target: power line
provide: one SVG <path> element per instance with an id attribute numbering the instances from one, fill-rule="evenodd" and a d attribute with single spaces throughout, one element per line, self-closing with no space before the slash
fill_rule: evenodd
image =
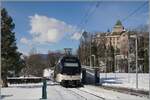
<path id="1" fill-rule="evenodd" d="M 141 5 L 131 13 L 126 17 L 123 19 L 122 18 L 122 22 L 127 20 L 127 19 L 133 15 L 138 11 L 144 6 L 149 3 L 145 2 Z"/>
<path id="2" fill-rule="evenodd" d="M 94 5 L 93 10 L 91 7 L 91 9 L 86 17 L 87 18 L 83 18 L 85 19 L 83 23 L 81 24 L 81 28 L 80 32 L 82 30 L 89 20 L 91 16 L 95 13 L 96 9 L 99 7 L 100 3 L 101 2 L 96 2 L 95 7 Z"/>
<path id="3" fill-rule="evenodd" d="M 77 26 L 79 26 L 83 23 L 85 18 L 89 15 L 89 13 L 93 6 L 93 5 L 92 3 L 88 9 L 87 7 L 87 10 L 81 21 Z"/>
<path id="4" fill-rule="evenodd" d="M 76 26 L 81 28 L 79 28 L 79 32 L 80 34 L 83 35 L 83 32 L 81 32 L 84 27 L 84 25 L 88 22 L 88 19 L 90 18 L 89 16 L 92 16 L 98 7 L 99 7 L 100 2 L 96 2 L 96 4 L 93 5 L 91 5 L 91 7 L 89 7 L 89 8 L 82 19 L 81 22 Z M 80 37 L 80 40 L 82 36 Z M 80 32 L 81 32 L 81 33 Z"/>
<path id="5" fill-rule="evenodd" d="M 96 5 L 95 3 L 90 5 L 92 7 L 89 7 L 82 19 L 81 21 L 77 26 L 77 28 L 80 27 L 78 32 L 80 33 L 88 21 L 91 15 L 92 16 L 96 10 L 99 6 L 100 2 L 96 2 Z M 76 31 L 72 32 L 73 33 Z M 82 34 L 82 33 L 81 32 L 81 34 Z"/>
<path id="6" fill-rule="evenodd" d="M 77 24 L 77 28 L 80 27 L 78 32 L 82 35 L 82 33 L 80 33 L 82 30 L 83 25 L 85 21 L 86 18 L 87 20 L 87 16 L 88 17 L 90 12 L 91 12 L 92 9 L 95 4 L 93 2 L 92 5 L 91 3 L 85 12 L 85 14 L 82 18 L 81 21 Z M 76 30 L 73 32 L 72 33 L 76 32 Z M 73 33 L 72 35 L 74 35 Z M 80 38 L 81 38 L 81 37 L 80 36 Z M 73 40 L 72 39 L 72 41 L 73 41 Z"/>
<path id="7" fill-rule="evenodd" d="M 85 20 L 89 14 L 89 13 L 93 7 L 94 5 L 92 4 L 94 3 L 90 4 L 86 11 L 84 12 L 86 12 L 84 16 L 83 16 L 81 20 L 77 25 L 76 27 L 80 29 L 79 30 L 79 32 L 82 31 L 81 25 L 82 27 Z M 76 30 L 72 32 L 72 33 L 76 32 Z M 79 27 L 80 27 L 81 28 L 79 28 Z"/>

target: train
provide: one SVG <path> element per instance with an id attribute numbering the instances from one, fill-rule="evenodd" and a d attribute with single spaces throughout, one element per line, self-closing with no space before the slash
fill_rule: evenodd
<path id="1" fill-rule="evenodd" d="M 54 69 L 54 79 L 55 81 L 61 83 L 59 84 L 65 87 L 72 86 L 82 86 L 81 81 L 81 65 L 79 60 L 78 57 L 73 56 L 69 55 L 65 56 L 64 56 L 59 59 Z"/>

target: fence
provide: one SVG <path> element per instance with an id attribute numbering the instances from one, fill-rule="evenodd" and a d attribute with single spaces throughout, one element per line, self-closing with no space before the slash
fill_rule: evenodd
<path id="1" fill-rule="evenodd" d="M 42 82 L 42 79 L 44 78 L 40 77 L 20 77 L 22 78 L 18 77 L 14 77 L 10 78 L 7 78 L 8 83 L 12 84 L 16 84 L 27 83 L 35 83 Z"/>
<path id="2" fill-rule="evenodd" d="M 129 88 L 136 89 L 136 73 L 128 73 L 130 74 L 126 73 L 100 73 L 100 79 L 103 85 L 114 86 L 120 87 L 124 87 Z M 149 89 L 149 77 L 148 73 L 138 73 L 138 89 L 140 90 L 144 90 L 148 91 Z"/>

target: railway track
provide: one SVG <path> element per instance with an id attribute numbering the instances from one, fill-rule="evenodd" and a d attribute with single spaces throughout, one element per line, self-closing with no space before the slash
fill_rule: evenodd
<path id="1" fill-rule="evenodd" d="M 77 88 L 77 90 L 87 93 L 96 97 L 100 99 L 104 100 L 106 99 L 102 97 L 91 92 L 90 92 L 83 90 Z"/>
<path id="2" fill-rule="evenodd" d="M 92 92 L 88 92 L 88 91 L 82 90 L 80 88 L 64 88 L 67 91 L 70 93 L 74 94 L 75 96 L 77 96 L 83 99 L 83 100 L 91 100 L 92 97 L 93 100 L 105 100 L 106 99 L 100 96 L 93 93 Z M 90 96 L 91 98 L 89 98 Z M 63 87 L 62 87 L 63 88 Z"/>
<path id="3" fill-rule="evenodd" d="M 83 96 L 80 94 L 72 90 L 68 89 L 66 90 L 82 98 L 84 99 L 82 100 L 88 100 L 88 98 Z"/>
<path id="4" fill-rule="evenodd" d="M 82 100 L 89 100 L 87 98 L 76 92 L 71 89 L 60 86 L 63 90 L 68 92 L 74 95 L 80 97 L 78 98 L 82 98 Z"/>

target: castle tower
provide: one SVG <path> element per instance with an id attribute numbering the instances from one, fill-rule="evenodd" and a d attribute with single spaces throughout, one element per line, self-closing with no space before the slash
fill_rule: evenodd
<path id="1" fill-rule="evenodd" d="M 124 28 L 120 20 L 118 20 L 113 28 L 113 32 L 118 33 L 122 33 L 120 32 L 124 31 Z"/>

